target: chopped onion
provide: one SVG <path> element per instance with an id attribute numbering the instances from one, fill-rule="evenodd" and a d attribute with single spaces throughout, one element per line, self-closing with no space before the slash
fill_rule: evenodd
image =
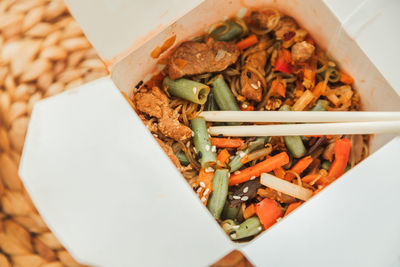
<path id="1" fill-rule="evenodd" d="M 260 181 L 262 185 L 269 187 L 275 190 L 305 201 L 309 199 L 312 195 L 314 191 L 301 187 L 303 186 L 296 185 L 289 182 L 266 173 L 262 173 L 264 174 L 261 174 L 261 181 Z"/>

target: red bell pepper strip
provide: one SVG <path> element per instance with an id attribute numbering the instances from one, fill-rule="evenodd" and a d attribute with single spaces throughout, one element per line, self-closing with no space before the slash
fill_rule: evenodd
<path id="1" fill-rule="evenodd" d="M 334 148 L 334 160 L 328 172 L 327 178 L 329 182 L 332 182 L 343 174 L 348 162 L 351 146 L 351 141 L 345 138 L 336 141 Z"/>
<path id="2" fill-rule="evenodd" d="M 292 60 L 292 57 L 290 51 L 286 49 L 282 49 L 279 53 L 274 65 L 276 70 L 286 73 L 291 73 L 290 65 Z"/>
<path id="3" fill-rule="evenodd" d="M 276 223 L 277 219 L 278 219 L 283 216 L 283 212 L 279 205 L 278 206 L 277 202 L 271 199 L 267 198 L 265 198 L 260 202 L 256 204 L 256 213 L 260 221 L 263 225 L 265 229 L 267 229 Z"/>

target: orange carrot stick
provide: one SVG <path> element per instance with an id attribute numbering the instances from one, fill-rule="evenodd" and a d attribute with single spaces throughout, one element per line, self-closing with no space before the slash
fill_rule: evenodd
<path id="1" fill-rule="evenodd" d="M 286 88 L 282 81 L 280 81 L 277 79 L 276 79 L 272 81 L 270 89 L 271 90 L 280 96 L 285 97 L 286 93 Z"/>
<path id="2" fill-rule="evenodd" d="M 229 160 L 230 154 L 227 149 L 222 149 L 224 150 L 221 150 L 217 157 L 217 165 L 220 167 L 225 167 Z"/>
<path id="3" fill-rule="evenodd" d="M 254 33 L 246 38 L 240 41 L 236 44 L 239 49 L 243 50 L 250 47 L 258 42 L 258 39 L 256 35 Z"/>
<path id="4" fill-rule="evenodd" d="M 245 182 L 249 180 L 253 177 L 256 177 L 261 175 L 261 173 L 266 173 L 271 172 L 271 171 L 288 163 L 289 161 L 289 157 L 286 152 L 281 152 L 283 153 L 278 154 L 267 159 L 251 167 L 247 168 L 243 170 L 238 173 L 231 176 L 229 182 L 229 186 L 236 185 Z"/>
<path id="5" fill-rule="evenodd" d="M 288 215 L 302 204 L 302 202 L 294 202 L 296 203 L 291 203 L 288 207 L 284 215 L 284 217 Z"/>
<path id="6" fill-rule="evenodd" d="M 301 182 L 310 183 L 316 179 L 320 174 L 316 173 L 317 174 L 310 174 L 306 176 L 304 176 L 301 180 L 303 181 Z"/>
<path id="7" fill-rule="evenodd" d="M 340 71 L 339 72 L 340 76 L 340 80 L 342 83 L 350 85 L 351 84 L 354 82 L 354 79 L 349 75 Z"/>
<path id="8" fill-rule="evenodd" d="M 310 165 L 313 160 L 314 159 L 310 156 L 306 156 L 298 161 L 291 169 L 291 170 L 299 175 Z M 290 181 L 292 181 L 296 176 L 292 173 L 287 173 L 285 176 L 285 180 Z"/>
<path id="9" fill-rule="evenodd" d="M 283 212 L 282 210 L 277 203 L 277 202 L 271 199 L 267 198 L 265 198 L 260 202 L 256 204 L 256 213 L 259 218 L 265 229 L 267 229 L 276 223 L 277 219 L 283 216 Z"/>
<path id="10" fill-rule="evenodd" d="M 273 171 L 276 177 L 283 179 L 284 179 L 286 173 L 284 169 L 281 167 L 279 167 L 273 170 Z"/>
<path id="11" fill-rule="evenodd" d="M 217 147 L 218 148 L 236 148 L 241 146 L 245 143 L 244 142 L 242 139 L 236 138 L 238 139 L 222 138 L 211 138 L 211 143 L 212 145 Z"/>
<path id="12" fill-rule="evenodd" d="M 202 198 L 203 203 L 206 205 L 210 194 L 212 191 L 212 181 L 214 176 L 214 172 L 206 172 L 204 168 L 201 168 L 199 174 L 198 178 L 194 186 L 194 187 L 198 187 L 196 191 L 196 192 L 201 200 Z"/>
<path id="13" fill-rule="evenodd" d="M 243 215 L 244 219 L 247 219 L 255 215 L 256 213 L 256 208 L 254 204 L 251 204 L 244 210 Z"/>
<path id="14" fill-rule="evenodd" d="M 333 162 L 328 172 L 328 176 L 327 177 L 330 182 L 334 181 L 336 179 L 344 173 L 345 168 L 346 168 L 349 156 L 351 147 L 351 141 L 345 138 L 336 141 L 334 148 L 334 153 L 335 157 Z"/>

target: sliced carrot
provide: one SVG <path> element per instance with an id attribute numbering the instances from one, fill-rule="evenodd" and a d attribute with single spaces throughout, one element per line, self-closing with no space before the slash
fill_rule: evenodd
<path id="1" fill-rule="evenodd" d="M 250 47 L 258 42 L 258 39 L 256 35 L 254 34 L 253 34 L 243 39 L 236 44 L 236 45 L 239 49 L 243 50 Z"/>
<path id="2" fill-rule="evenodd" d="M 265 229 L 267 229 L 276 223 L 277 219 L 278 219 L 283 216 L 283 212 L 279 205 L 278 206 L 277 202 L 271 199 L 267 198 L 265 198 L 260 202 L 256 204 L 256 213 L 259 218 Z"/>
<path id="3" fill-rule="evenodd" d="M 350 85 L 354 83 L 354 79 L 349 75 L 340 71 L 339 72 L 340 76 L 340 80 L 342 83 Z"/>
<path id="4" fill-rule="evenodd" d="M 204 168 L 201 168 L 199 174 L 198 178 L 195 184 L 194 183 L 194 187 L 198 187 L 197 191 L 196 192 L 201 200 L 206 205 L 210 194 L 212 191 L 212 181 L 214 176 L 214 172 L 206 172 Z"/>
<path id="5" fill-rule="evenodd" d="M 324 82 L 322 81 L 318 83 L 315 87 L 312 92 L 314 96 L 315 101 L 316 99 L 320 98 L 321 95 L 325 93 L 324 92 L 328 89 L 328 86 L 324 84 Z"/>
<path id="6" fill-rule="evenodd" d="M 254 111 L 254 106 L 248 103 L 242 103 L 240 108 L 242 112 L 243 111 Z"/>
<path id="7" fill-rule="evenodd" d="M 306 156 L 298 161 L 291 169 L 291 170 L 299 175 L 310 165 L 313 160 L 314 159 L 310 156 Z M 292 181 L 296 176 L 292 173 L 287 173 L 285 176 L 285 180 L 290 181 Z"/>
<path id="8" fill-rule="evenodd" d="M 302 204 L 302 202 L 294 202 L 296 203 L 291 203 L 288 207 L 284 215 L 285 216 L 287 216 L 288 215 Z"/>
<path id="9" fill-rule="evenodd" d="M 283 179 L 284 179 L 286 173 L 284 169 L 281 167 L 279 167 L 273 170 L 273 171 L 276 177 Z"/>
<path id="10" fill-rule="evenodd" d="M 287 153 L 285 152 L 281 152 L 281 153 L 271 157 L 251 167 L 245 169 L 231 176 L 229 182 L 229 186 L 236 185 L 245 182 L 249 180 L 253 177 L 256 177 L 261 175 L 261 173 L 266 173 L 271 172 L 271 171 L 288 163 L 289 161 L 289 157 Z"/>
<path id="11" fill-rule="evenodd" d="M 313 88 L 315 84 L 315 73 L 310 67 L 306 67 L 304 70 L 303 75 L 304 73 L 304 80 L 307 80 L 311 82 L 311 86 L 307 88 Z"/>
<path id="12" fill-rule="evenodd" d="M 281 80 L 277 79 L 276 79 L 272 81 L 270 89 L 274 92 L 280 96 L 285 97 L 286 93 L 286 88 L 284 84 Z"/>
<path id="13" fill-rule="evenodd" d="M 220 151 L 217 157 L 217 165 L 220 167 L 225 167 L 229 160 L 230 155 L 231 156 L 227 149 L 224 149 Z"/>
<path id="14" fill-rule="evenodd" d="M 212 145 L 217 147 L 218 148 L 236 148 L 241 146 L 245 143 L 244 142 L 243 140 L 238 138 L 234 139 L 228 138 L 211 138 L 211 143 Z"/>
<path id="15" fill-rule="evenodd" d="M 304 176 L 301 180 L 303 181 L 301 182 L 310 183 L 313 181 L 319 176 L 321 175 L 317 173 L 315 174 L 310 174 L 306 176 Z"/>
<path id="16" fill-rule="evenodd" d="M 244 210 L 243 215 L 244 219 L 247 219 L 255 215 L 256 213 L 256 208 L 254 204 L 251 204 Z"/>
<path id="17" fill-rule="evenodd" d="M 351 141 L 345 138 L 336 141 L 334 148 L 334 160 L 328 172 L 328 176 L 327 177 L 331 182 L 333 181 L 343 174 L 345 169 L 346 168 L 349 156 L 351 147 Z"/>
<path id="18" fill-rule="evenodd" d="M 291 73 L 291 66 L 290 66 L 292 59 L 291 53 L 288 49 L 282 48 L 278 54 L 278 58 L 276 60 L 274 65 L 276 70 L 286 73 Z"/>

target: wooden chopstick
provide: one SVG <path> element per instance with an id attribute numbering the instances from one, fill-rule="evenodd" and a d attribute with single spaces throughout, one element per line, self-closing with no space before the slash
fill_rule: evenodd
<path id="1" fill-rule="evenodd" d="M 285 136 L 308 135 L 331 135 L 354 134 L 367 134 L 390 133 L 400 133 L 400 120 L 395 121 L 350 122 L 332 123 L 324 123 L 302 124 L 290 124 L 268 125 L 256 125 L 234 126 L 220 126 L 210 127 L 208 130 L 210 134 L 215 136 L 221 134 L 225 136 Z"/>
<path id="2" fill-rule="evenodd" d="M 357 122 L 380 121 L 400 121 L 400 112 L 380 112 L 358 111 L 328 111 L 330 112 L 322 111 L 284 111 L 286 112 L 278 111 L 206 111 L 198 115 L 205 118 L 206 121 L 223 122 Z"/>

